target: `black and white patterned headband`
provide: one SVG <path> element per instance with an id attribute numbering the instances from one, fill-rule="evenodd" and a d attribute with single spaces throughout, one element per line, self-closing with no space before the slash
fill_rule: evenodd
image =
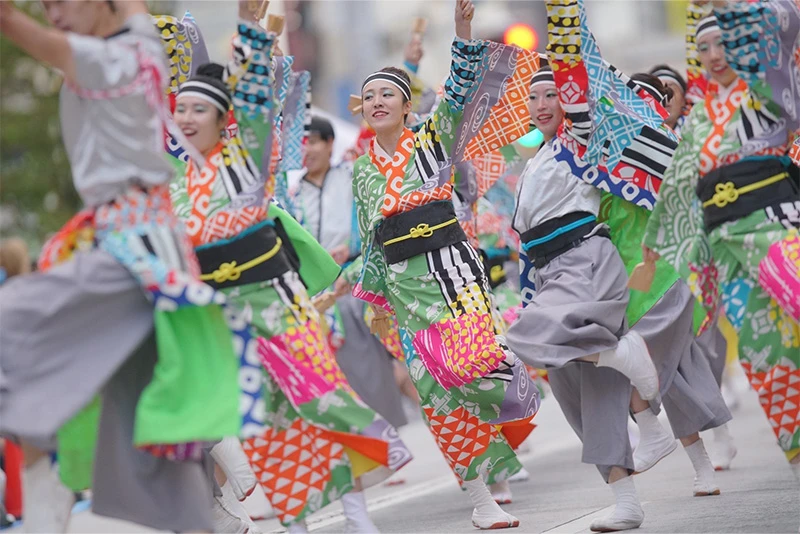
<path id="1" fill-rule="evenodd" d="M 181 84 L 177 98 L 188 95 L 202 99 L 215 106 L 223 114 L 227 113 L 231 105 L 231 96 L 226 92 L 199 77 L 195 77 Z"/>
<path id="2" fill-rule="evenodd" d="M 369 84 L 376 81 L 385 81 L 397 87 L 404 95 L 407 101 L 411 101 L 411 90 L 409 84 L 401 77 L 393 73 L 380 71 L 369 75 L 362 85 L 362 93 Z"/>
<path id="3" fill-rule="evenodd" d="M 653 86 L 645 82 L 639 81 L 633 81 L 637 86 L 642 89 L 649 93 L 654 98 L 663 106 L 667 106 L 667 97 L 658 90 Z"/>
<path id="4" fill-rule="evenodd" d="M 696 39 L 699 40 L 703 36 L 709 33 L 716 31 L 720 31 L 720 29 L 716 16 L 712 14 L 706 17 L 699 22 L 697 26 L 696 35 Z"/>
<path id="5" fill-rule="evenodd" d="M 551 69 L 547 68 L 544 68 L 537 71 L 532 77 L 530 86 L 532 90 L 536 85 L 546 84 L 555 85 L 554 75 Z"/>
<path id="6" fill-rule="evenodd" d="M 673 83 L 683 88 L 683 84 L 673 72 L 669 70 L 665 69 L 660 69 L 651 73 L 655 76 L 663 83 Z"/>

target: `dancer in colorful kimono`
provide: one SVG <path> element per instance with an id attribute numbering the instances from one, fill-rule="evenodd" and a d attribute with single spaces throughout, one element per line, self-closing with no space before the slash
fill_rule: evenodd
<path id="1" fill-rule="evenodd" d="M 473 131 L 466 128 L 476 110 L 475 103 L 484 97 L 490 108 L 504 96 L 497 88 L 515 86 L 525 70 L 535 68 L 537 57 L 504 45 L 471 39 L 471 21 L 475 9 L 469 0 L 459 0 L 455 8 L 456 36 L 452 46 L 453 61 L 443 100 L 416 134 L 404 126 L 412 107 L 409 77 L 403 70 L 388 67 L 369 76 L 362 85 L 362 115 L 376 134 L 369 151 L 355 162 L 353 186 L 362 246 L 362 269 L 352 294 L 373 304 L 381 321 L 390 312 L 396 316 L 407 365 L 420 397 L 424 415 L 440 449 L 469 493 L 475 507 L 471 521 L 479 529 L 517 527 L 520 521 L 500 509 L 485 485 L 503 482 L 521 468 L 512 448 L 526 436 L 538 407 L 538 396 L 522 363 L 506 348 L 493 320 L 487 280 L 477 252 L 469 245 L 457 219 L 451 198 L 453 165 L 464 158 Z M 512 92 L 520 99 L 504 101 L 524 110 L 525 90 Z M 505 59 L 493 63 L 482 61 L 491 53 Z"/>
<path id="2" fill-rule="evenodd" d="M 163 129 L 169 126 L 163 94 L 169 77 L 162 48 L 143 2 L 44 2 L 45 14 L 55 27 L 45 28 L 7 2 L 0 4 L 1 34 L 40 61 L 61 70 L 65 79 L 61 94 L 61 126 L 75 186 L 87 207 L 46 244 L 36 273 L 15 278 L 0 288 L 3 316 L 0 326 L 3 380 L 0 389 L 0 434 L 21 439 L 25 450 L 24 497 L 27 532 L 66 532 L 74 495 L 57 481 L 48 453 L 61 441 L 60 428 L 99 398 L 99 425 L 87 440 L 95 442 L 92 510 L 97 514 L 138 523 L 159 530 L 212 532 L 211 488 L 201 461 L 203 447 L 240 432 L 238 365 L 220 294 L 198 280 L 197 261 L 171 206 L 167 186 L 174 173 L 163 152 Z"/>
<path id="3" fill-rule="evenodd" d="M 583 462 L 594 463 L 615 494 L 616 506 L 611 516 L 592 522 L 591 529 L 597 531 L 623 530 L 640 526 L 644 517 L 631 476 L 635 467 L 626 429 L 632 382 L 646 399 L 654 399 L 658 393 L 658 378 L 644 341 L 638 333 L 627 330 L 625 314 L 629 299 L 625 266 L 611 241 L 605 226 L 597 223 L 601 200 L 600 190 L 572 176 L 567 166 L 556 162 L 554 151 L 561 150 L 556 134 L 564 119 L 552 70 L 544 66 L 532 77 L 530 102 L 532 123 L 544 134 L 545 143 L 528 163 L 519 180 L 514 226 L 535 269 L 536 296 L 520 313 L 519 320 L 509 328 L 507 337 L 510 348 L 533 367 L 547 370 L 550 386 L 568 421 L 584 444 Z"/>
<path id="4" fill-rule="evenodd" d="M 664 123 L 671 128 L 678 135 L 692 106 L 687 100 L 687 85 L 685 79 L 678 71 L 667 65 L 657 65 L 650 70 L 649 74 L 658 78 L 664 86 L 670 90 L 672 94 L 667 103 L 666 107 L 669 114 Z"/>
<path id="5" fill-rule="evenodd" d="M 664 123 L 679 135 L 692 106 L 688 99 L 688 86 L 683 76 L 676 70 L 666 65 L 657 65 L 650 70 L 650 74 L 657 77 L 667 90 L 673 92 L 666 105 L 669 115 Z M 729 384 L 731 377 L 731 373 L 726 371 L 727 356 L 729 341 L 724 335 L 721 327 L 716 323 L 711 325 L 697 337 L 697 341 L 708 357 L 711 369 L 717 382 L 730 409 L 734 409 L 736 399 L 735 395 L 733 404 L 726 396 L 726 390 L 733 395 L 734 388 L 728 385 L 724 388 L 722 383 Z M 712 461 L 716 470 L 726 470 L 730 468 L 731 463 L 737 452 L 735 445 L 727 424 L 723 424 L 713 428 L 714 444 L 710 452 Z M 691 24 L 693 8 L 689 8 Z M 720 321 L 725 319 L 720 317 Z"/>
<path id="6" fill-rule="evenodd" d="M 325 248 L 339 265 L 348 264 L 360 254 L 352 189 L 352 163 L 342 163 L 332 167 L 331 161 L 335 132 L 332 124 L 324 118 L 312 117 L 305 157 L 305 172 L 292 196 L 298 220 Z M 400 392 L 395 379 L 395 366 L 400 366 L 376 337 L 372 335 L 364 319 L 365 303 L 347 292 L 337 299 L 336 304 L 324 312 L 328 323 L 343 338 L 334 349 L 337 361 L 349 383 L 361 399 L 385 418 L 396 428 L 407 423 Z"/>
<path id="7" fill-rule="evenodd" d="M 714 479 L 714 467 L 707 454 L 699 432 L 718 428 L 732 419 L 710 365 L 711 358 L 695 336 L 694 319 L 696 303 L 688 287 L 669 265 L 661 264 L 660 268 L 664 283 L 658 283 L 652 293 L 660 298 L 651 305 L 646 299 L 653 296 L 636 292 L 632 295 L 629 312 L 647 302 L 641 317 L 628 313 L 632 329 L 640 333 L 651 348 L 651 355 L 658 370 L 662 400 L 645 403 L 634 390 L 630 408 L 640 429 L 640 439 L 634 452 L 635 470 L 640 473 L 649 469 L 676 448 L 675 437 L 680 440 L 695 469 L 693 496 L 717 495 L 721 492 Z M 615 243 L 626 265 L 637 264 L 642 260 L 640 243 L 650 212 L 615 197 L 605 196 L 604 219 L 612 228 Z M 642 73 L 632 75 L 631 80 L 657 103 L 667 106 L 670 93 L 655 76 Z M 656 418 L 662 404 L 672 428 L 672 434 L 662 427 Z M 724 354 L 716 358 L 724 361 Z"/>
<path id="8" fill-rule="evenodd" d="M 582 2 L 547 2 L 550 25 L 549 46 L 555 71 L 542 70 L 533 77 L 531 114 L 547 140 L 522 174 L 514 226 L 522 235 L 523 248 L 536 271 L 533 277 L 536 293 L 508 333 L 510 345 L 537 367 L 555 367 L 548 375 L 551 387 L 572 426 L 584 441 L 584 448 L 610 484 L 619 502 L 612 515 L 594 522 L 592 530 L 636 528 L 644 518 L 628 470 L 644 471 L 675 449 L 674 439 L 661 427 L 644 398 L 655 399 L 660 392 L 668 402 L 692 406 L 692 417 L 683 417 L 679 409 L 669 409 L 675 434 L 682 438 L 696 471 L 695 495 L 717 494 L 712 466 L 697 432 L 730 419 L 705 357 L 693 340 L 691 295 L 668 266 L 658 274 L 655 289 L 649 294 L 627 293 L 627 272 L 642 259 L 637 243 L 649 213 L 621 196 L 602 194 L 592 185 L 603 175 L 636 177 L 630 181 L 643 188 L 658 182 L 658 165 L 676 146 L 662 125 L 666 112 L 656 103 L 663 98 L 651 84 L 661 85 L 657 79 L 629 79 L 611 65 L 594 71 L 584 65 L 604 63 L 587 26 Z M 631 458 L 626 428 L 627 403 L 633 403 L 642 432 L 641 443 Z M 619 374 L 585 365 L 586 358 L 626 374 L 637 390 L 613 383 L 625 379 Z M 625 107 L 593 107 L 589 101 L 613 104 L 607 95 L 613 90 Z M 631 134 L 634 142 L 617 145 L 604 140 Z M 624 124 L 628 134 L 606 132 L 610 124 Z M 598 142 L 604 145 L 602 159 L 590 152 Z M 627 337 L 638 342 L 638 362 Z M 658 367 L 661 389 L 655 380 L 653 362 Z M 595 158 L 594 169 L 586 163 L 583 158 Z M 709 401 L 707 390 L 717 395 Z"/>
<path id="9" fill-rule="evenodd" d="M 713 2 L 713 13 L 697 25 L 696 36 L 698 57 L 711 76 L 704 102 L 694 106 L 682 131 L 682 139 L 665 179 L 644 239 L 644 256 L 654 258 L 661 254 L 683 276 L 713 318 L 726 284 L 742 277 L 750 282 L 739 333 L 739 358 L 796 476 L 800 477 L 800 390 L 791 385 L 800 378 L 800 324 L 789 314 L 790 302 L 776 302 L 773 283 L 780 283 L 763 271 L 765 258 L 797 231 L 800 221 L 800 194 L 798 190 L 798 171 L 786 155 L 800 124 L 798 110 L 800 69 L 797 51 L 800 28 L 800 7 L 793 1 Z M 728 303 L 723 303 L 730 318 L 732 309 Z"/>
<path id="10" fill-rule="evenodd" d="M 224 292 L 233 304 L 246 311 L 259 346 L 245 349 L 245 357 L 258 359 L 266 370 L 266 403 L 251 407 L 251 416 L 267 429 L 245 442 L 245 450 L 278 518 L 293 532 L 304 532 L 306 516 L 341 498 L 350 532 L 377 532 L 368 516 L 362 489 L 380 481 L 412 459 L 393 427 L 367 407 L 351 392 L 322 334 L 319 316 L 308 295 L 332 284 L 340 269 L 312 238 L 303 243 L 291 237 L 302 229 L 290 218 L 273 219 L 269 210 L 270 179 L 255 162 L 262 162 L 273 122 L 271 115 L 272 98 L 271 59 L 275 37 L 252 21 L 245 2 L 241 2 L 233 62 L 226 68 L 212 64 L 200 67 L 198 74 L 181 85 L 176 101 L 175 120 L 193 147 L 207 158 L 201 169 L 192 160 L 172 192 L 176 211 L 185 222 L 200 261 L 204 279 Z M 221 135 L 232 105 L 239 133 L 229 140 Z M 261 389 L 262 371 L 253 369 L 252 388 Z"/>

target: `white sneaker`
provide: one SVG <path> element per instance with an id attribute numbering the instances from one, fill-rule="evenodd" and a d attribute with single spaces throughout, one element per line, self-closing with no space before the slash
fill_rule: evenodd
<path id="1" fill-rule="evenodd" d="M 256 477 L 242 448 L 240 441 L 234 437 L 226 437 L 211 449 L 210 453 L 215 462 L 220 466 L 225 473 L 236 498 L 240 501 L 245 500 L 254 490 L 257 483 Z"/>
<path id="2" fill-rule="evenodd" d="M 523 467 L 522 469 L 507 479 L 510 484 L 511 483 L 524 482 L 530 480 L 530 473 Z"/>
<path id="3" fill-rule="evenodd" d="M 74 503 L 74 494 L 62 484 L 56 472 L 52 467 L 49 456 L 44 456 L 33 465 L 23 470 L 23 500 L 25 504 L 24 514 L 23 531 L 31 533 L 37 532 L 58 533 L 63 533 L 67 531 L 72 507 Z"/>
<path id="4" fill-rule="evenodd" d="M 653 363 L 645 341 L 638 332 L 631 330 L 621 338 L 616 349 L 600 352 L 597 366 L 610 367 L 618 371 L 627 377 L 638 391 L 643 400 L 653 400 L 659 395 L 659 381 L 656 369 Z"/>
<path id="5" fill-rule="evenodd" d="M 499 512 L 480 512 L 477 508 L 473 510 L 472 521 L 474 527 L 481 530 L 489 530 L 511 528 L 517 528 L 519 525 L 519 520 L 514 516 L 503 511 L 498 508 Z"/>
<path id="6" fill-rule="evenodd" d="M 489 489 L 493 499 L 498 505 L 511 504 L 512 502 L 512 493 L 509 485 L 509 481 L 503 481 L 490 485 Z"/>

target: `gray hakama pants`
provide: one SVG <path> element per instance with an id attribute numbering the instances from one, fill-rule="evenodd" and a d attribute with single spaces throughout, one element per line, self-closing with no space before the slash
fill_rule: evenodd
<path id="1" fill-rule="evenodd" d="M 726 364 L 727 352 L 727 341 L 715 320 L 713 325 L 695 339 L 708 358 L 711 369 L 718 386 L 721 387 L 724 372 Z"/>
<path id="2" fill-rule="evenodd" d="M 135 406 L 143 389 L 150 380 L 157 357 L 153 333 L 153 309 L 137 280 L 110 255 L 98 249 L 77 254 L 71 260 L 48 271 L 14 278 L 0 288 L 0 435 L 23 439 L 44 450 L 55 450 L 57 430 L 102 391 L 102 405 L 94 470 L 94 511 L 98 514 L 134 522 L 160 530 L 186 531 L 213 530 L 209 511 L 211 490 L 201 465 L 195 462 L 174 462 L 156 458 L 135 449 L 132 442 Z"/>
<path id="3" fill-rule="evenodd" d="M 510 349 L 528 365 L 547 370 L 552 390 L 566 418 L 583 443 L 582 462 L 595 464 L 606 481 L 613 466 L 620 466 L 633 473 L 634 465 L 627 430 L 627 420 L 632 389 L 629 380 L 618 371 L 575 360 L 615 348 L 626 331 L 626 309 L 629 297 L 625 267 L 615 247 L 608 238 L 593 236 L 573 249 L 557 257 L 535 273 L 536 295 L 531 303 L 521 311 L 519 319 L 508 329 L 507 342 Z"/>
<path id="4" fill-rule="evenodd" d="M 731 419 L 731 415 L 723 399 L 710 366 L 708 357 L 696 341 L 693 330 L 693 314 L 694 298 L 684 281 L 678 280 L 632 329 L 640 333 L 646 342 L 659 376 L 662 403 L 676 438 L 683 438 L 698 432 L 711 429 L 726 423 Z M 651 403 L 651 407 L 657 412 L 657 403 Z"/>
<path id="5" fill-rule="evenodd" d="M 394 427 L 399 428 L 408 422 L 403 408 L 402 395 L 395 381 L 394 372 L 395 359 L 390 355 L 378 338 L 371 333 L 364 319 L 364 302 L 350 295 L 346 295 L 337 301 L 345 333 L 344 345 L 336 352 L 336 359 L 349 384 L 360 398 Z"/>

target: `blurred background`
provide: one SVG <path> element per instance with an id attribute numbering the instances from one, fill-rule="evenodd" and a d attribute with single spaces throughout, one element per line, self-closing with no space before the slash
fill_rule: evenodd
<path id="1" fill-rule="evenodd" d="M 316 110 L 336 120 L 337 134 L 343 144 L 357 131 L 358 121 L 347 110 L 348 95 L 359 92 L 361 82 L 367 74 L 387 65 L 400 65 L 415 17 L 425 17 L 428 23 L 424 39 L 425 52 L 419 70 L 420 77 L 432 86 L 440 84 L 448 72 L 450 43 L 454 35 L 453 13 L 456 0 L 271 0 L 269 13 L 285 15 L 286 25 L 280 44 L 287 54 L 295 56 L 295 67 L 312 73 L 313 104 Z M 21 235 L 36 252 L 48 234 L 56 230 L 82 206 L 72 187 L 66 156 L 61 143 L 57 109 L 60 77 L 23 55 L 0 38 L 0 236 Z M 686 0 L 586 0 L 588 19 L 605 58 L 629 74 L 665 62 L 684 70 L 684 33 Z M 520 45 L 541 52 L 546 44 L 546 22 L 544 2 L 536 0 L 473 0 L 476 6 L 472 36 Z M 151 13 L 181 16 L 188 9 L 198 22 L 213 60 L 223 63 L 229 56 L 230 39 L 234 31 L 237 9 L 236 0 L 151 0 Z M 41 14 L 38 1 L 17 2 L 33 14 Z"/>

